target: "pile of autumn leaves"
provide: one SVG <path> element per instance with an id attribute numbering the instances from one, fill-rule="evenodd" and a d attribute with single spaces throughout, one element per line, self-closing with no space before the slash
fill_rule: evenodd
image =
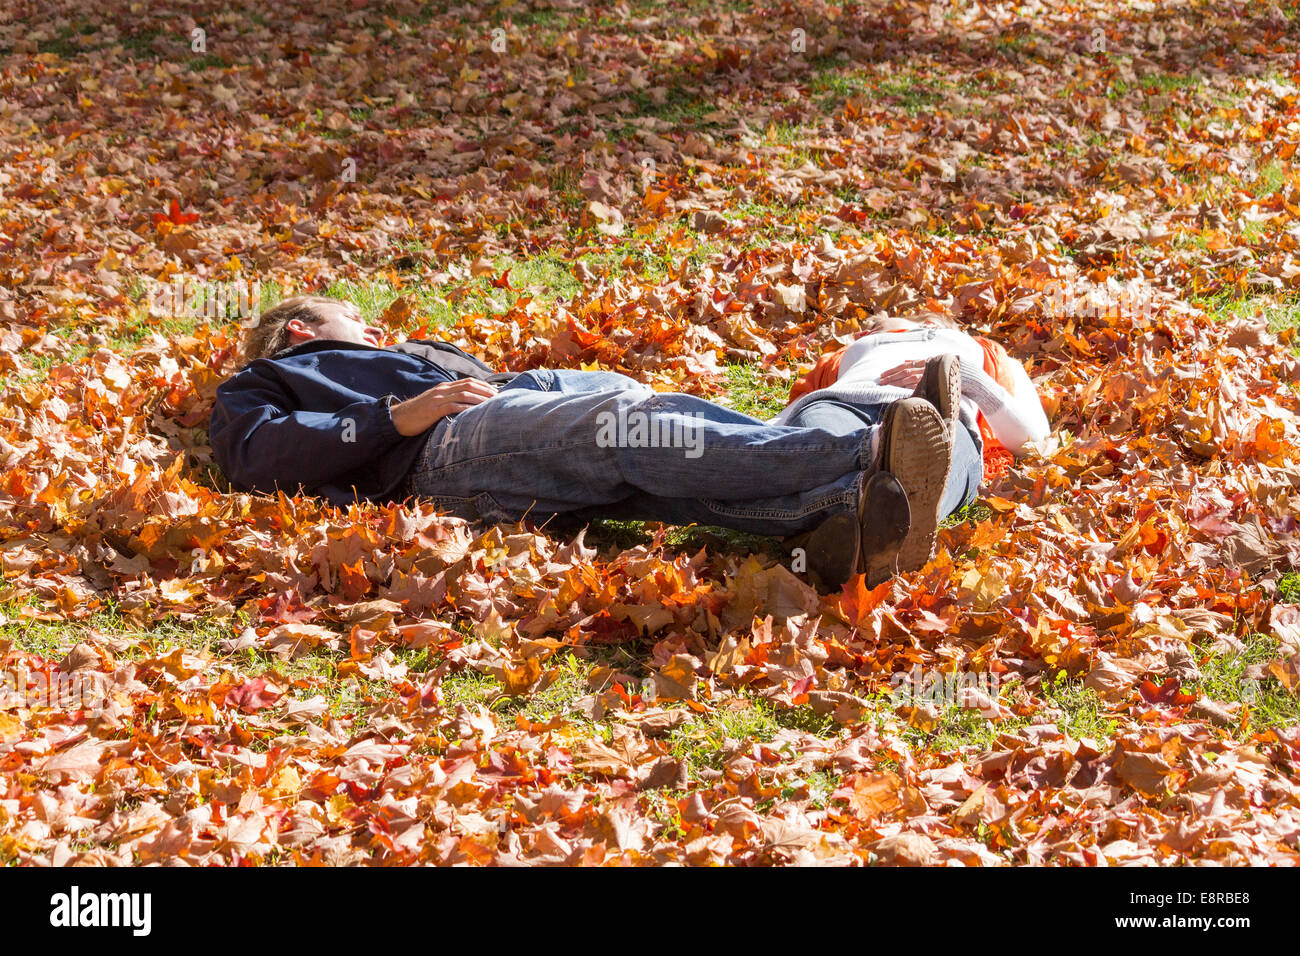
<path id="1" fill-rule="evenodd" d="M 877 589 L 819 595 L 772 556 L 715 548 L 688 554 L 656 542 L 619 551 L 521 526 L 477 529 L 419 507 L 328 508 L 312 500 L 228 495 L 206 475 L 205 411 L 232 358 L 232 329 L 150 342 L 129 357 L 102 348 L 83 362 L 7 383 L 3 397 L 5 613 L 11 618 L 83 619 L 109 598 L 129 620 L 198 617 L 228 622 L 215 645 L 160 650 L 146 641 L 94 630 L 58 661 L 9 646 L 4 668 L 99 674 L 111 691 L 103 713 L 8 708 L 0 719 L 0 850 L 18 861 L 570 862 L 962 862 L 1293 861 L 1297 843 L 1296 728 L 1250 734 L 1246 706 L 1197 694 L 1198 666 L 1260 631 L 1279 640 L 1279 653 L 1255 674 L 1293 690 L 1300 681 L 1300 619 L 1268 589 L 1278 568 L 1300 564 L 1295 358 L 1258 324 L 1216 325 L 1171 305 L 1152 316 L 1115 315 L 1052 325 L 1036 306 L 1032 275 L 987 266 L 971 321 L 1030 362 L 1055 425 L 1050 442 L 987 489 L 989 517 L 947 528 L 934 563 Z M 699 297 L 671 283 L 613 299 L 599 282 L 533 327 L 535 364 L 637 366 L 655 348 L 658 370 L 716 362 L 726 346 L 699 341 L 729 326 L 692 313 Z M 848 328 L 901 282 L 899 250 L 884 243 L 775 247 L 760 264 L 774 285 L 802 272 L 809 299 L 842 303 L 820 335 Z M 1004 693 L 970 695 L 965 705 L 1004 730 L 990 746 L 943 752 L 917 736 L 952 717 L 930 701 L 883 699 L 912 668 L 995 675 Z M 707 763 L 681 752 L 681 732 L 758 701 L 786 718 L 772 740 L 725 739 Z M 1074 738 L 1044 687 L 1059 671 L 1084 683 L 1118 724 L 1110 739 Z M 592 669 L 576 699 L 530 712 L 565 676 L 568 650 L 607 647 L 632 654 Z M 443 681 L 472 671 L 495 680 L 503 700 L 451 702 Z M 929 247 L 937 274 L 968 278 L 978 262 L 957 248 Z M 511 365 L 491 325 L 463 343 Z M 354 718 L 332 713 L 329 682 L 342 680 L 356 703 Z M 764 292 L 725 274 L 707 301 Z M 800 333 L 779 308 L 765 312 L 788 338 Z M 659 331 L 645 321 L 649 296 L 664 306 Z M 413 671 L 407 651 L 423 649 L 432 666 Z M 330 678 L 304 665 L 328 660 Z"/>
<path id="2" fill-rule="evenodd" d="M 1237 105 L 1215 109 L 1186 89 L 1127 100 L 1117 84 L 1186 73 L 1203 39 L 1211 72 L 1290 61 L 1281 14 L 1254 21 L 1249 41 L 1218 43 L 1237 23 L 1162 16 L 1169 45 L 1153 52 L 1146 15 L 1072 6 L 1030 23 L 994 8 L 954 8 L 940 31 L 920 5 L 899 4 L 869 23 L 840 6 L 677 18 L 565 35 L 559 51 L 530 45 L 516 26 L 505 59 L 432 24 L 297 21 L 287 50 L 283 23 L 203 15 L 214 49 L 239 50 L 232 67 L 190 72 L 182 28 L 154 38 L 155 60 L 113 54 L 104 29 L 78 57 L 34 56 L 44 36 L 18 36 L 24 67 L 5 74 L 11 222 L 0 282 L 0 670 L 91 678 L 109 691 L 104 709 L 0 707 L 0 859 L 7 862 L 956 863 L 1296 862 L 1297 727 L 1258 729 L 1248 701 L 1204 693 L 1201 672 L 1264 634 L 1277 650 L 1242 676 L 1294 694 L 1300 683 L 1300 612 L 1276 591 L 1279 573 L 1300 565 L 1295 355 L 1254 320 L 1216 325 L 1165 290 L 1140 313 L 1124 301 L 1063 316 L 1052 299 L 1113 301 L 1106 273 L 1140 269 L 1161 289 L 1266 291 L 1295 286 L 1294 237 L 1278 228 L 1300 200 L 1293 176 L 1268 195 L 1220 185 L 1293 151 L 1294 94 L 1244 68 Z M 660 387 L 720 395 L 724 362 L 751 361 L 776 388 L 872 315 L 942 307 L 1028 363 L 1054 426 L 1050 442 L 985 490 L 986 515 L 944 530 L 936 561 L 879 589 L 820 596 L 771 555 L 734 548 L 608 547 L 530 527 L 473 528 L 418 507 L 328 508 L 313 500 L 231 495 L 213 470 L 205 423 L 217 382 L 234 367 L 235 326 L 146 339 L 136 350 L 102 348 L 131 307 L 126 276 L 271 274 L 298 288 L 341 274 L 375 277 L 347 257 L 383 259 L 395 240 L 422 239 L 442 281 L 480 277 L 509 290 L 492 257 L 542 248 L 572 227 L 672 259 L 673 276 L 602 278 L 576 263 L 577 296 L 557 304 L 525 293 L 503 314 L 465 310 L 451 337 L 498 367 L 613 367 Z M 755 34 L 769 53 L 812 11 L 811 50 L 924 78 L 943 73 L 988 85 L 989 109 L 969 114 L 946 88 L 943 108 L 911 115 L 875 90 L 822 115 L 807 59 L 765 55 L 735 63 Z M 818 238 L 760 244 L 719 212 L 735 195 L 793 210 Z M 883 697 L 910 673 L 996 677 L 1001 694 L 974 693 L 961 709 Z M 1114 727 L 1080 731 L 1053 691 L 1058 674 L 1093 698 Z M 706 134 L 642 115 L 633 98 L 664 114 L 700 95 L 718 110 Z M 703 728 L 740 726 L 758 703 L 776 718 L 762 735 L 706 738 Z M 41 621 L 61 627 L 61 648 L 39 655 L 14 634 Z M 803 163 L 776 142 L 776 123 L 806 123 Z M 199 640 L 159 642 L 161 621 L 192 623 Z M 956 726 L 988 731 L 962 747 L 928 735 Z M 1114 57 L 1088 51 L 1089 25 L 1103 20 Z M 397 332 L 420 319 L 402 299 L 383 318 Z M 726 247 L 688 270 L 696 238 Z M 345 152 L 363 174 L 345 189 L 337 179 Z M 213 146 L 213 117 L 227 124 L 235 148 Z M 1214 198 L 1189 205 L 1188 175 Z M 111 604 L 127 630 L 93 615 Z"/>

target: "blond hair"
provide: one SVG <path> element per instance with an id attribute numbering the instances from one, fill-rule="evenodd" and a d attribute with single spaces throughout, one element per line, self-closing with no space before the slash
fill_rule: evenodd
<path id="1" fill-rule="evenodd" d="M 261 315 L 257 325 L 248 332 L 244 346 L 244 358 L 246 363 L 258 358 L 270 357 L 290 346 L 290 334 L 287 324 L 294 319 L 313 324 L 322 320 L 318 310 L 321 305 L 341 304 L 355 308 L 351 302 L 318 295 L 302 295 L 284 299 Z"/>
<path id="2" fill-rule="evenodd" d="M 961 327 L 957 321 L 950 316 L 936 311 L 925 311 L 909 315 L 898 315 L 892 316 L 881 313 L 870 317 L 863 322 L 861 332 L 869 333 L 878 329 L 885 320 L 901 320 L 923 326 L 943 328 L 961 331 Z"/>

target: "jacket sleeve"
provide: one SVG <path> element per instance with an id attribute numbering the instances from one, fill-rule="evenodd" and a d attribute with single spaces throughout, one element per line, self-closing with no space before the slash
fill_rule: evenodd
<path id="1" fill-rule="evenodd" d="M 257 367 L 249 367 L 219 386 L 209 432 L 216 461 L 235 486 L 255 492 L 296 491 L 299 485 L 310 491 L 362 467 L 404 439 L 393 424 L 389 407 L 395 396 L 357 402 L 334 412 L 294 410 L 285 388 Z"/>
<path id="2" fill-rule="evenodd" d="M 1016 388 L 1013 395 L 982 369 L 963 359 L 961 363 L 963 396 L 970 397 L 985 416 L 999 442 L 1014 453 L 1022 453 L 1027 443 L 1044 440 L 1050 433 L 1050 427 L 1036 390 L 1020 362 L 1011 361 L 1011 373 Z"/>

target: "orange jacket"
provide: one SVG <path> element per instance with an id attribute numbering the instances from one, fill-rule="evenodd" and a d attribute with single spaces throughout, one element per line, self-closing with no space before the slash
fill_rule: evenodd
<path id="1" fill-rule="evenodd" d="M 810 372 L 794 383 L 791 390 L 788 404 L 813 391 L 831 386 L 838 380 L 840 364 L 847 345 L 821 356 Z M 1013 454 L 998 441 L 984 415 L 979 412 L 977 420 L 983 442 L 984 478 L 988 481 L 1005 472 L 1013 458 Z M 1010 373 L 1009 363 L 1013 361 L 1002 346 L 985 338 L 976 337 L 984 353 L 984 371 L 1010 392 L 1014 393 L 1014 381 Z M 863 332 L 857 338 L 871 333 Z"/>

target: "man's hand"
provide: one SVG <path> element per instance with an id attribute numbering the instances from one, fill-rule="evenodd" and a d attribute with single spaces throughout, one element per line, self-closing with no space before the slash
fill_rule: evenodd
<path id="1" fill-rule="evenodd" d="M 910 389 L 914 389 L 923 376 L 927 360 L 921 359 L 915 359 L 903 363 L 885 372 L 880 376 L 879 383 L 885 385 L 892 385 Z"/>
<path id="2" fill-rule="evenodd" d="M 496 387 L 480 379 L 466 378 L 436 386 L 408 400 L 390 406 L 391 417 L 395 427 L 401 435 L 409 437 L 419 435 L 426 431 L 444 416 L 457 413 L 481 403 L 496 394 Z"/>

